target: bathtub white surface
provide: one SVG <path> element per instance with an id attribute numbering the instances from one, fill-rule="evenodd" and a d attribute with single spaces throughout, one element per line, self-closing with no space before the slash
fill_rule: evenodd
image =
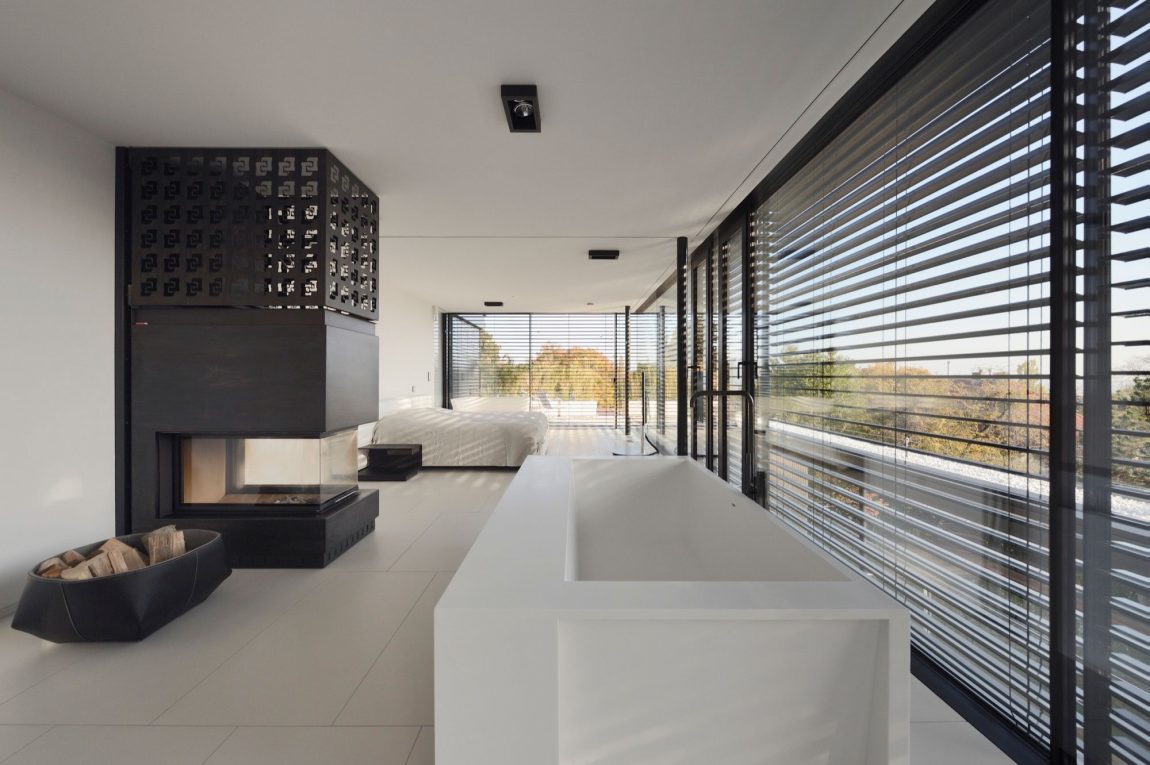
<path id="1" fill-rule="evenodd" d="M 575 533 L 569 535 L 568 556 L 573 564 L 567 578 L 582 581 L 848 581 L 850 576 L 805 544 L 801 544 L 774 519 L 752 503 L 744 501 L 720 480 L 699 480 L 698 467 L 685 460 L 660 459 L 636 461 L 621 469 L 620 463 L 603 460 L 579 460 L 572 462 L 573 490 L 571 507 Z"/>
<path id="2" fill-rule="evenodd" d="M 838 566 L 748 500 L 689 460 L 676 458 L 614 460 L 531 457 L 517 475 L 435 609 L 436 752 L 440 763 L 622 763 L 705 762 L 714 763 L 907 763 L 910 626 L 906 612 L 871 585 Z"/>

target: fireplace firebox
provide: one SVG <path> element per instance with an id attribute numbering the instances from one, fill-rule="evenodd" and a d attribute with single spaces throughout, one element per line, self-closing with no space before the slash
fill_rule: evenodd
<path id="1" fill-rule="evenodd" d="M 357 430 L 347 429 L 314 437 L 182 436 L 178 437 L 177 480 L 173 482 L 177 491 L 176 506 L 179 513 L 214 512 L 223 509 L 250 511 L 262 509 L 277 512 L 320 512 L 357 494 Z"/>

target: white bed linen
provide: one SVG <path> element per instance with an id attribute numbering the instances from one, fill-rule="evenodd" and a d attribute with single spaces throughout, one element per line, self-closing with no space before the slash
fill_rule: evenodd
<path id="1" fill-rule="evenodd" d="M 469 412 L 435 408 L 424 408 L 398 412 L 383 417 L 376 424 L 372 441 L 380 444 L 422 443 L 423 464 L 427 466 L 483 466 L 500 467 L 521 465 L 528 455 L 542 453 L 548 429 L 548 420 L 544 414 L 536 412 Z"/>

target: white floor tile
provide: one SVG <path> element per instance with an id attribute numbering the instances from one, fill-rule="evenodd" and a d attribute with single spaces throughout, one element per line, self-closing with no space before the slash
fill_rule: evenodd
<path id="1" fill-rule="evenodd" d="M 455 571 L 463 561 L 487 519 L 484 513 L 442 514 L 411 546 L 392 567 L 391 571 Z"/>
<path id="2" fill-rule="evenodd" d="M 462 513 L 489 510 L 496 505 L 515 475 L 515 470 L 482 470 L 428 469 L 418 475 L 422 493 L 417 508 L 444 513 Z"/>
<path id="3" fill-rule="evenodd" d="M 336 721 L 336 725 L 430 725 L 434 724 L 433 673 L 434 656 L 432 634 L 434 606 L 451 580 L 450 574 L 438 574 L 369 672 Z"/>
<path id="4" fill-rule="evenodd" d="M 432 574 L 367 572 L 324 572 L 321 584 L 157 719 L 160 724 L 329 725 L 336 717 L 431 580 Z"/>
<path id="5" fill-rule="evenodd" d="M 34 741 L 49 730 L 51 726 L 43 725 L 0 725 L 0 762 Z"/>
<path id="6" fill-rule="evenodd" d="M 419 736 L 408 760 L 406 765 L 434 765 L 434 727 L 423 727 L 420 731 Z"/>
<path id="7" fill-rule="evenodd" d="M 3 765 L 59 765 L 65 763 L 80 763 L 90 765 L 201 765 L 233 729 L 226 727 L 88 726 L 60 726 L 53 728 L 9 759 Z"/>
<path id="8" fill-rule="evenodd" d="M 965 722 L 960 714 L 954 710 L 931 691 L 919 680 L 912 678 L 911 695 L 911 722 Z"/>
<path id="9" fill-rule="evenodd" d="M 428 470 L 407 482 L 369 484 L 380 491 L 381 511 L 376 531 L 323 571 L 238 571 L 204 604 L 141 643 L 53 645 L 8 629 L 8 620 L 0 620 L 0 760 L 17 765 L 70 762 L 148 765 L 259 763 L 402 763 L 428 765 L 434 762 L 432 609 L 514 476 L 510 471 Z M 913 680 L 911 742 L 914 765 L 996 765 L 1009 760 L 920 683 Z M 556 431 L 551 442 L 559 453 L 595 456 L 611 449 L 610 431 Z"/>
<path id="10" fill-rule="evenodd" d="M 912 765 L 1011 765 L 1012 761 L 966 722 L 912 722 L 910 744 Z"/>
<path id="11" fill-rule="evenodd" d="M 377 520 L 376 529 L 329 565 L 327 571 L 385 571 L 393 565 L 439 516 L 438 512 L 421 509 L 389 509 L 381 507 L 380 515 Z"/>
<path id="12" fill-rule="evenodd" d="M 146 724 L 212 672 L 304 596 L 308 590 L 320 581 L 317 571 L 235 571 L 207 601 L 139 643 L 92 643 L 67 646 L 78 658 L 63 669 L 0 705 L 0 723 L 113 724 Z M 99 702 L 94 704 L 91 689 L 99 689 Z"/>
<path id="13" fill-rule="evenodd" d="M 341 765 L 405 765 L 419 732 L 419 727 L 374 727 L 352 728 L 302 727 L 241 727 L 210 757 L 205 765 L 315 765 L 319 763 L 337 763 Z"/>
<path id="14" fill-rule="evenodd" d="M 82 653 L 74 643 L 57 645 L 11 629 L 11 616 L 0 620 L 0 702 L 5 701 L 77 661 Z"/>

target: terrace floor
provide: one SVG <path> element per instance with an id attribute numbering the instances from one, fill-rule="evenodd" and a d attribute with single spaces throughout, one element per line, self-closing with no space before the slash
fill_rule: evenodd
<path id="1" fill-rule="evenodd" d="M 52 645 L 6 628 L 9 619 L 0 620 L 0 761 L 6 765 L 54 764 L 62 762 L 186 765 L 262 764 L 421 765 L 433 762 L 432 610 L 514 474 L 509 471 L 426 470 L 407 483 L 365 484 L 381 491 L 381 513 L 376 531 L 324 570 L 238 570 L 204 604 L 139 644 Z M 912 763 L 925 765 L 977 765 L 1010 762 L 945 704 L 914 680 L 912 695 Z M 610 430 L 553 430 L 549 451 L 555 454 L 609 454 L 615 441 Z"/>

